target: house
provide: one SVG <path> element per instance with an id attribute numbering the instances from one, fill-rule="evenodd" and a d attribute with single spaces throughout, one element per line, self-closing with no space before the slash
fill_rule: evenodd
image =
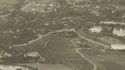
<path id="1" fill-rule="evenodd" d="M 125 44 L 111 44 L 111 48 L 109 49 L 118 50 L 125 50 Z"/>
<path id="2" fill-rule="evenodd" d="M 1 59 L 5 57 L 12 57 L 12 54 L 6 52 L 2 50 L 2 52 L 0 49 L 0 59 Z"/>
<path id="3" fill-rule="evenodd" d="M 0 65 L 0 70 L 35 70 L 35 68 L 24 66 L 12 65 Z"/>
<path id="4" fill-rule="evenodd" d="M 40 54 L 37 52 L 30 52 L 26 54 L 24 54 L 24 56 L 35 57 L 40 57 Z"/>
<path id="5" fill-rule="evenodd" d="M 78 39 L 74 39 L 70 40 L 72 42 L 70 43 L 80 44 L 82 42 Z"/>
<path id="6" fill-rule="evenodd" d="M 100 26 L 95 26 L 89 29 L 89 31 L 93 33 L 100 33 L 101 32 L 103 28 Z"/>
<path id="7" fill-rule="evenodd" d="M 120 28 L 116 28 L 113 30 L 113 34 L 118 36 L 122 36 L 120 37 L 125 36 L 125 29 Z"/>
<path id="8" fill-rule="evenodd" d="M 120 22 L 108 21 L 100 21 L 100 24 L 109 25 L 125 25 L 125 23 L 124 22 Z"/>
<path id="9" fill-rule="evenodd" d="M 125 36 L 125 31 L 124 26 L 125 28 L 125 23 L 124 22 L 120 22 L 106 21 L 101 21 L 100 24 L 101 25 L 103 26 L 103 31 L 102 32 L 106 34 L 107 32 L 107 34 L 111 34 L 119 36 L 123 36 L 121 37 Z"/>
<path id="10" fill-rule="evenodd" d="M 102 2 L 103 0 L 68 0 L 72 2 L 80 3 L 80 2 Z M 105 0 L 104 0 L 105 1 Z"/>
<path id="11" fill-rule="evenodd" d="M 119 50 L 125 50 L 125 46 L 124 42 L 123 42 L 116 38 L 110 37 L 102 37 L 97 39 L 99 40 L 99 41 L 108 45 L 109 46 L 104 48 L 107 49 Z"/>
<path id="12" fill-rule="evenodd" d="M 29 52 L 25 54 L 24 53 L 24 57 L 30 59 L 28 60 L 26 61 L 28 62 L 38 62 L 36 61 L 42 62 L 46 60 L 37 52 Z"/>

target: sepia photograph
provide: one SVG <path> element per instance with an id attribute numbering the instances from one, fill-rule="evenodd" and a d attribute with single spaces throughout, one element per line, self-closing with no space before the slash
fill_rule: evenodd
<path id="1" fill-rule="evenodd" d="M 125 0 L 0 0 L 0 70 L 125 70 Z"/>

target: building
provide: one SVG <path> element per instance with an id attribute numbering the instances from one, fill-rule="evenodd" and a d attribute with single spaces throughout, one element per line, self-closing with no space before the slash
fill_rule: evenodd
<path id="1" fill-rule="evenodd" d="M 100 26 L 95 26 L 91 28 L 88 30 L 92 33 L 101 33 L 106 34 L 110 35 L 108 34 L 112 35 L 116 35 L 122 37 L 124 37 L 125 35 L 125 28 L 119 27 L 120 26 L 117 27 L 113 26 L 115 27 L 109 26 L 102 26 L 104 27 Z"/>
<path id="2" fill-rule="evenodd" d="M 119 25 L 123 26 L 124 25 L 125 27 L 125 23 L 123 22 L 119 22 L 107 21 L 101 21 L 100 24 L 105 25 Z"/>
<path id="3" fill-rule="evenodd" d="M 24 56 L 35 57 L 40 57 L 40 54 L 37 52 L 30 52 L 26 54 L 24 54 Z"/>
<path id="4" fill-rule="evenodd" d="M 95 26 L 89 29 L 89 31 L 93 33 L 100 33 L 101 32 L 103 28 L 99 26 Z"/>
<path id="5" fill-rule="evenodd" d="M 18 65 L 0 65 L 0 70 L 36 70 L 36 69 L 31 67 Z"/>
<path id="6" fill-rule="evenodd" d="M 78 39 L 73 39 L 72 38 L 71 43 L 80 44 L 82 42 Z"/>
<path id="7" fill-rule="evenodd" d="M 125 50 L 125 44 L 111 44 L 111 48 L 109 49 L 118 50 Z"/>
<path id="8" fill-rule="evenodd" d="M 125 23 L 124 22 L 120 22 L 106 21 L 102 21 L 101 20 L 100 25 L 103 26 L 102 33 L 113 35 L 121 36 L 121 37 L 125 36 Z"/>
<path id="9" fill-rule="evenodd" d="M 80 3 L 84 2 L 89 3 L 95 3 L 93 2 L 98 3 L 110 2 L 112 0 L 66 0 L 68 1 L 76 3 Z"/>
<path id="10" fill-rule="evenodd" d="M 125 29 L 120 28 L 116 28 L 113 30 L 113 34 L 119 36 L 123 37 L 124 35 L 125 37 Z"/>
<path id="11" fill-rule="evenodd" d="M 105 49 L 119 50 L 125 50 L 125 46 L 124 42 L 123 42 L 116 38 L 110 37 L 102 37 L 97 39 L 102 42 L 107 44 L 108 46 L 109 44 L 109 47 Z"/>

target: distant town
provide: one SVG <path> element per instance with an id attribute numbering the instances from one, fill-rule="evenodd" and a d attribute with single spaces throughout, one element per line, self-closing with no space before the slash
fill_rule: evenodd
<path id="1" fill-rule="evenodd" d="M 123 0 L 0 0 L 0 70 L 125 70 L 125 1 Z"/>

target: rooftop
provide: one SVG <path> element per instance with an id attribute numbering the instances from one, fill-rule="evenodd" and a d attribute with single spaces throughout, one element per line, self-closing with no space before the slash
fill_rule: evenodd
<path id="1" fill-rule="evenodd" d="M 100 24 L 113 25 L 125 25 L 125 22 L 120 22 L 108 21 L 101 21 Z"/>
<path id="2" fill-rule="evenodd" d="M 0 70 L 36 70 L 34 68 L 26 66 L 24 66 L 18 65 L 20 66 L 16 65 L 0 65 Z"/>

